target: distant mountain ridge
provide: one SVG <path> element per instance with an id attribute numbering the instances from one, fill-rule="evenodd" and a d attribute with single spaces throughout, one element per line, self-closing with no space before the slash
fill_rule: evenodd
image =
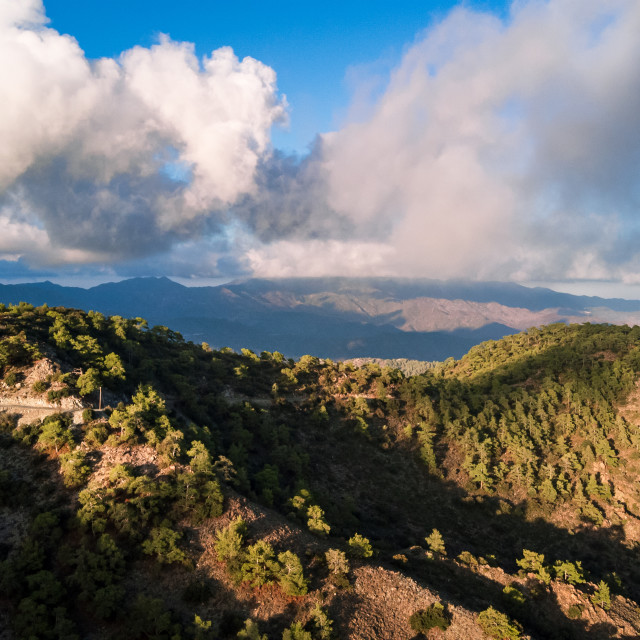
<path id="1" fill-rule="evenodd" d="M 435 360 L 462 356 L 471 346 L 488 339 L 496 339 L 529 327 L 558 322 L 605 322 L 615 324 L 640 324 L 640 301 L 571 295 L 542 288 L 530 288 L 511 283 L 379 278 L 320 278 L 250 279 L 213 287 L 186 287 L 162 276 L 158 278 L 135 278 L 88 288 L 66 287 L 47 282 L 0 286 L 0 301 L 6 303 L 28 302 L 35 305 L 65 306 L 129 317 L 143 317 L 153 324 L 162 324 L 181 332 L 189 341 L 210 343 L 214 347 L 250 348 L 257 351 L 280 351 L 291 357 L 309 354 L 336 359 L 359 357 L 400 358 Z"/>

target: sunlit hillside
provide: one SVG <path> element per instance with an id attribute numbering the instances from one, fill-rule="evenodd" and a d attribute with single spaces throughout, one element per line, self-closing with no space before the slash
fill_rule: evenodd
<path id="1" fill-rule="evenodd" d="M 5 638 L 268 638 L 272 640 L 415 638 L 636 638 L 640 632 L 640 483 L 640 327 L 555 324 L 477 346 L 461 359 L 434 364 L 415 377 L 376 363 L 353 365 L 305 356 L 294 362 L 275 352 L 217 350 L 189 342 L 167 327 L 149 327 L 144 320 L 23 304 L 0 308 L 0 532 L 0 628 Z"/>

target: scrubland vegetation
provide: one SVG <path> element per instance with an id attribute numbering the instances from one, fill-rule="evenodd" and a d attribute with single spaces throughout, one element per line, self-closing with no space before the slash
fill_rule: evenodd
<path id="1" fill-rule="evenodd" d="M 556 324 L 477 346 L 459 361 L 449 360 L 413 376 L 375 362 L 359 367 L 306 356 L 295 362 L 278 353 L 219 350 L 187 342 L 167 327 L 148 327 L 146 321 L 23 304 L 0 309 L 0 391 L 7 409 L 0 417 L 0 523 L 6 535 L 0 546 L 0 601 L 5 621 L 17 638 L 252 638 L 290 639 L 452 636 L 508 638 L 631 638 L 640 633 L 640 483 L 640 328 Z M 425 606 L 413 606 L 387 594 L 379 606 L 384 623 L 367 614 L 365 592 L 383 572 L 414 586 Z M 58 407 L 36 421 L 17 420 L 26 402 Z"/>

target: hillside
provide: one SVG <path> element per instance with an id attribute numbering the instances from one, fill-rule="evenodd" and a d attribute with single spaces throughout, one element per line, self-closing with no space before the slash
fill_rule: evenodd
<path id="1" fill-rule="evenodd" d="M 0 627 L 3 638 L 266 638 L 272 639 L 371 638 L 636 638 L 640 632 L 640 483 L 640 327 L 556 324 L 479 345 L 462 358 L 411 377 L 372 362 L 361 367 L 305 356 L 294 362 L 275 352 L 234 352 L 188 342 L 168 328 L 99 313 L 25 305 L 0 307 L 0 418 Z"/>
<path id="2" fill-rule="evenodd" d="M 430 361 L 462 356 L 472 347 L 488 339 L 497 339 L 530 327 L 557 322 L 602 322 L 631 325 L 640 323 L 640 302 L 568 295 L 541 288 L 529 288 L 513 284 L 380 278 L 308 278 L 267 280 L 251 279 L 214 287 L 185 287 L 166 278 L 138 278 L 85 289 L 59 286 L 48 282 L 18 285 L 0 285 L 0 300 L 15 304 L 24 301 L 37 305 L 64 306 L 128 317 L 145 317 L 150 323 L 169 326 L 195 342 L 207 342 L 215 347 L 250 348 L 256 351 L 279 351 L 292 358 L 307 354 L 336 359 L 364 357 L 417 359 Z"/>

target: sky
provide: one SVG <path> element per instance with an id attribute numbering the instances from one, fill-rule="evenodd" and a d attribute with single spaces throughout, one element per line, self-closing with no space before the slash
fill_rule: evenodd
<path id="1" fill-rule="evenodd" d="M 640 297 L 640 108 L 640 4 L 635 0 L 556 0 L 310 3 L 165 1 L 3 0 L 0 8 L 0 281 L 35 280 L 86 283 L 157 274 L 196 284 L 252 276 L 390 276 L 514 281 L 600 295 Z"/>

